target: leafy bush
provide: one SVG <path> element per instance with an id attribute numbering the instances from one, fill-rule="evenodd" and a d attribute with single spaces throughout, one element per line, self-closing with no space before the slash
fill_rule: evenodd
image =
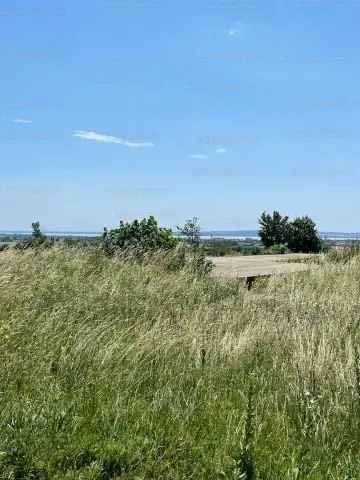
<path id="1" fill-rule="evenodd" d="M 274 244 L 276 245 L 272 245 L 267 251 L 267 253 L 274 254 L 284 254 L 288 252 L 288 249 L 286 245 L 282 244 Z"/>
<path id="2" fill-rule="evenodd" d="M 144 218 L 142 221 L 135 220 L 131 223 L 121 221 L 118 228 L 110 230 L 104 229 L 103 240 L 103 244 L 104 248 L 107 253 L 113 253 L 118 249 L 123 249 L 134 248 L 145 251 L 148 250 L 166 250 L 174 248 L 178 244 L 179 240 L 175 237 L 170 229 L 160 228 L 155 218 L 151 215 L 148 219 Z"/>
<path id="3" fill-rule="evenodd" d="M 321 241 L 318 235 L 315 222 L 307 216 L 297 218 L 290 223 L 288 227 L 287 238 L 287 244 L 290 250 L 294 252 L 311 253 L 317 253 L 321 251 Z"/>

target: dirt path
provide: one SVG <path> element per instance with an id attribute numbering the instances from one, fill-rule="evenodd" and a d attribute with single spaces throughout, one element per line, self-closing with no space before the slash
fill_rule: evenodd
<path id="1" fill-rule="evenodd" d="M 305 258 L 309 256 L 305 254 L 286 254 L 282 255 L 262 255 L 215 257 L 208 257 L 215 265 L 213 272 L 213 275 L 217 276 L 234 277 L 244 277 L 262 275 L 267 275 L 303 271 L 309 269 L 309 265 L 304 263 L 286 263 L 290 259 L 294 259 Z"/>

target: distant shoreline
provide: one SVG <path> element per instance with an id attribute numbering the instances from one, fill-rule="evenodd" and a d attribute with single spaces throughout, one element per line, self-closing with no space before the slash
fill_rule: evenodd
<path id="1" fill-rule="evenodd" d="M 256 230 L 231 230 L 225 231 L 219 230 L 215 230 L 211 231 L 205 231 L 201 232 L 201 239 L 216 239 L 239 240 L 260 240 Z M 44 231 L 45 234 L 49 236 L 60 237 L 76 237 L 80 238 L 85 237 L 97 237 L 102 235 L 102 232 L 86 231 Z M 325 240 L 360 240 L 360 232 L 319 232 L 321 238 Z M 31 231 L 0 230 L 0 236 L 12 235 L 25 236 L 31 235 Z"/>

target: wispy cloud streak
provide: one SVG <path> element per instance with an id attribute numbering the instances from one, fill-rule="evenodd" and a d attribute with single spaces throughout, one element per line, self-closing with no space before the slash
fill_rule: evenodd
<path id="1" fill-rule="evenodd" d="M 219 154 L 225 154 L 227 151 L 227 149 L 223 147 L 219 147 L 216 149 L 216 153 Z"/>
<path id="2" fill-rule="evenodd" d="M 154 147 L 155 145 L 150 142 L 135 142 L 127 140 L 123 138 L 118 137 L 106 134 L 103 134 L 91 131 L 84 131 L 81 130 L 73 132 L 73 137 L 82 138 L 80 139 L 105 143 L 109 143 L 122 145 L 131 148 L 141 148 Z"/>
<path id="3" fill-rule="evenodd" d="M 239 35 L 239 30 L 234 28 L 228 30 L 228 35 L 234 37 Z"/>
<path id="4" fill-rule="evenodd" d="M 207 159 L 208 157 L 207 155 L 201 154 L 191 154 L 190 153 L 189 158 L 196 159 Z"/>
<path id="5" fill-rule="evenodd" d="M 12 120 L 14 122 L 12 123 L 23 124 L 31 124 L 32 122 L 32 120 L 23 118 L 16 118 Z"/>

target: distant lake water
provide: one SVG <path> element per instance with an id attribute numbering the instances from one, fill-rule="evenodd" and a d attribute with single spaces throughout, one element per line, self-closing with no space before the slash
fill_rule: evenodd
<path id="1" fill-rule="evenodd" d="M 221 239 L 229 239 L 240 240 L 251 239 L 258 240 L 259 238 L 257 230 L 213 230 L 209 231 L 205 231 L 201 232 L 201 238 L 206 239 L 210 239 L 214 238 Z M 44 231 L 48 236 L 67 237 L 94 237 L 101 236 L 103 232 L 85 231 Z M 322 239 L 335 240 L 360 240 L 360 232 L 319 232 Z M 0 231 L 0 235 L 28 235 L 32 233 L 29 231 Z"/>

